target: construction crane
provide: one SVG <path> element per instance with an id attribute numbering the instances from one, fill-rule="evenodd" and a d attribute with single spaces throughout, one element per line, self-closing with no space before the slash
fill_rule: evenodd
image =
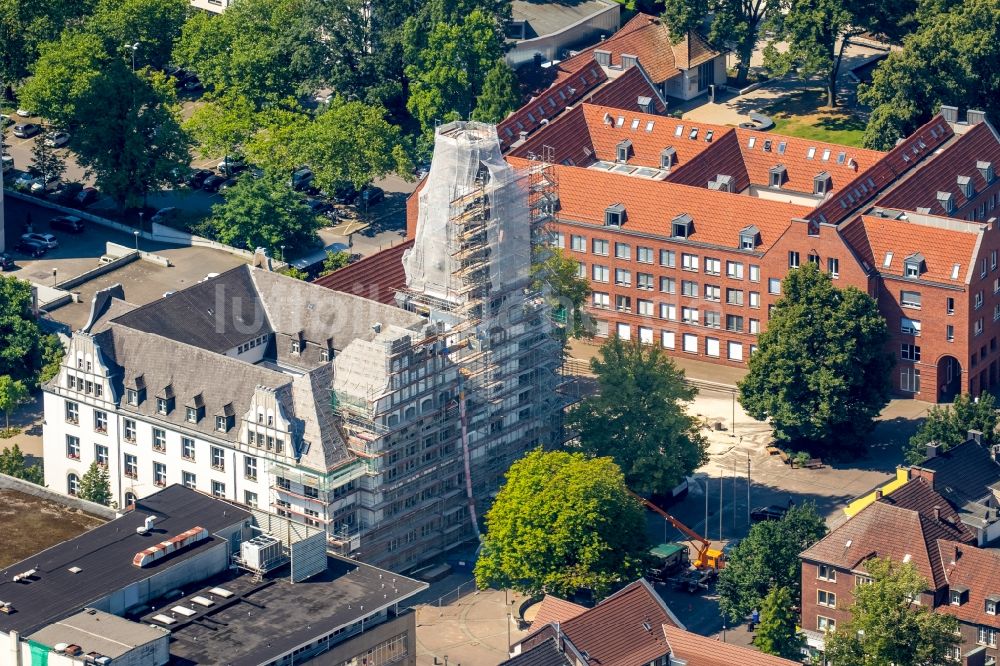
<path id="1" fill-rule="evenodd" d="M 629 490 L 629 493 L 647 507 L 660 515 L 687 538 L 694 545 L 697 555 L 693 563 L 697 569 L 717 571 L 725 566 L 724 553 L 720 550 L 712 548 L 710 541 L 696 532 L 649 500 Z"/>

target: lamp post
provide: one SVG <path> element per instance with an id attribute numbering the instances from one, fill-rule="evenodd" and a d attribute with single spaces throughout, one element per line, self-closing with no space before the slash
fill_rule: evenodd
<path id="1" fill-rule="evenodd" d="M 57 269 L 53 267 L 52 271 L 53 281 L 53 287 L 55 287 L 57 283 Z"/>
<path id="2" fill-rule="evenodd" d="M 281 251 L 281 258 L 280 258 L 282 262 L 285 262 L 285 245 L 281 245 L 280 247 Z"/>
<path id="3" fill-rule="evenodd" d="M 135 73 L 135 54 L 140 46 L 140 42 L 137 41 L 131 44 L 126 44 L 125 48 L 131 50 L 131 64 L 132 72 Z"/>
<path id="4" fill-rule="evenodd" d="M 135 246 L 136 252 L 139 252 L 139 232 L 140 231 L 137 230 L 133 231 L 133 232 L 135 240 Z"/>

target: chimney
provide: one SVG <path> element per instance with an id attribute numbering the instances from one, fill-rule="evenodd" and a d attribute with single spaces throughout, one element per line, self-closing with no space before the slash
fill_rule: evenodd
<path id="1" fill-rule="evenodd" d="M 951 560 L 951 564 L 954 565 L 958 562 L 961 554 L 960 549 L 958 544 L 954 544 L 952 556 Z"/>
<path id="2" fill-rule="evenodd" d="M 972 429 L 974 430 L 968 430 L 967 435 L 967 440 L 974 440 L 978 444 L 982 444 L 982 437 L 983 433 L 981 431 Z"/>
<path id="3" fill-rule="evenodd" d="M 936 522 L 941 522 L 941 507 L 938 505 L 934 505 L 933 510 L 934 518 Z"/>
<path id="4" fill-rule="evenodd" d="M 939 111 L 947 123 L 958 123 L 958 106 L 942 105 Z"/>
<path id="5" fill-rule="evenodd" d="M 877 501 L 882 499 L 883 497 L 883 491 L 880 487 L 875 490 L 875 500 Z"/>
<path id="6" fill-rule="evenodd" d="M 926 457 L 929 459 L 936 457 L 941 447 L 939 443 L 933 441 L 926 444 Z"/>
<path id="7" fill-rule="evenodd" d="M 971 126 L 981 123 L 985 121 L 985 112 L 981 110 L 968 109 L 967 114 L 967 124 Z"/>

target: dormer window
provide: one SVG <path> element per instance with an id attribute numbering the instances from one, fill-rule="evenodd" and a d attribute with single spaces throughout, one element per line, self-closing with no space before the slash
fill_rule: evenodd
<path id="1" fill-rule="evenodd" d="M 977 161 L 976 167 L 987 184 L 991 184 L 994 178 L 994 171 L 992 163 L 987 161 Z"/>
<path id="2" fill-rule="evenodd" d="M 950 605 L 960 606 L 969 600 L 969 587 L 959 585 L 957 586 L 952 586 L 949 592 L 949 599 Z"/>
<path id="3" fill-rule="evenodd" d="M 611 54 L 609 51 L 601 50 L 594 50 L 594 58 L 598 64 L 604 67 L 610 66 L 611 62 Z"/>
<path id="4" fill-rule="evenodd" d="M 627 162 L 632 152 L 632 144 L 631 140 L 627 139 L 618 144 L 616 148 L 616 158 L 618 162 L 623 163 Z"/>
<path id="5" fill-rule="evenodd" d="M 831 177 L 829 173 L 825 171 L 818 174 L 814 177 L 814 194 L 820 195 L 824 195 L 829 192 L 831 185 Z"/>
<path id="6" fill-rule="evenodd" d="M 173 393 L 172 385 L 166 385 L 161 395 L 156 396 L 156 409 L 159 414 L 167 415 L 172 412 L 175 406 L 174 391 Z"/>
<path id="7" fill-rule="evenodd" d="M 139 392 L 134 389 L 126 389 L 126 400 L 128 405 L 135 406 L 139 405 Z"/>
<path id="8" fill-rule="evenodd" d="M 967 176 L 957 176 L 957 183 L 959 188 L 967 199 L 971 199 L 974 195 L 974 187 L 971 178 Z"/>
<path id="9" fill-rule="evenodd" d="M 707 187 L 711 190 L 726 192 L 732 192 L 732 177 L 729 175 L 719 174 L 715 180 L 709 182 Z"/>
<path id="10" fill-rule="evenodd" d="M 672 166 L 676 164 L 676 150 L 672 147 L 668 147 L 661 151 L 660 160 L 660 168 L 662 169 L 669 170 Z"/>
<path id="11" fill-rule="evenodd" d="M 759 230 L 756 226 L 750 226 L 740 231 L 740 248 L 746 250 L 754 250 L 758 244 Z"/>
<path id="12" fill-rule="evenodd" d="M 621 54 L 621 65 L 622 69 L 628 69 L 636 65 L 638 60 L 638 56 L 634 55 L 626 54 Z"/>
<path id="13" fill-rule="evenodd" d="M 946 213 L 951 214 L 954 210 L 954 199 L 952 194 L 949 192 L 938 191 L 936 197 L 937 199 Z"/>
<path id="14" fill-rule="evenodd" d="M 300 342 L 296 339 L 291 340 L 290 352 L 293 354 L 299 354 L 300 350 Z"/>
<path id="15" fill-rule="evenodd" d="M 985 598 L 985 605 L 984 610 L 989 615 L 997 616 L 997 610 L 1000 605 L 1000 595 L 990 595 Z"/>
<path id="16" fill-rule="evenodd" d="M 191 423 L 197 423 L 198 421 L 197 409 L 193 407 L 187 405 L 185 420 Z"/>
<path id="17" fill-rule="evenodd" d="M 622 204 L 618 203 L 607 208 L 605 212 L 605 226 L 622 226 L 626 220 L 625 208 Z"/>
<path id="18" fill-rule="evenodd" d="M 672 224 L 672 236 L 678 238 L 687 238 L 691 236 L 693 232 L 693 219 L 687 214 L 683 214 L 673 219 Z"/>
<path id="19" fill-rule="evenodd" d="M 907 257 L 904 261 L 904 276 L 910 278 L 919 278 L 923 269 L 924 257 L 919 253 Z"/>
<path id="20" fill-rule="evenodd" d="M 194 398 L 191 405 L 187 405 L 185 411 L 185 420 L 191 423 L 198 423 L 205 416 L 205 409 L 203 399 L 201 394 L 197 394 Z"/>
<path id="21" fill-rule="evenodd" d="M 773 188 L 780 188 L 786 179 L 787 173 L 786 167 L 780 164 L 773 167 L 769 170 L 769 186 Z"/>
<path id="22" fill-rule="evenodd" d="M 235 411 L 232 403 L 227 403 L 223 408 L 221 413 L 215 415 L 216 430 L 220 432 L 228 432 L 235 424 Z"/>

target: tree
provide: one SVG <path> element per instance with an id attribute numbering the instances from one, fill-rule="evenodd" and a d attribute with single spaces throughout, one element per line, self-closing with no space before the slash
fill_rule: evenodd
<path id="1" fill-rule="evenodd" d="M 74 129 L 77 123 L 88 120 L 79 113 L 78 106 L 82 97 L 87 93 L 109 61 L 101 38 L 94 34 L 76 29 L 69 29 L 62 33 L 58 40 L 42 44 L 40 57 L 32 65 L 32 75 L 19 90 L 20 103 L 60 127 Z"/>
<path id="2" fill-rule="evenodd" d="M 513 71 L 502 59 L 496 61 L 492 67 L 487 71 L 472 115 L 473 119 L 490 123 L 499 123 L 518 107 L 519 99 L 517 88 L 517 82 Z"/>
<path id="3" fill-rule="evenodd" d="M 350 256 L 347 252 L 341 251 L 335 252 L 331 251 L 327 251 L 327 256 L 323 263 L 323 269 L 320 275 L 321 277 L 347 266 L 350 262 Z"/>
<path id="4" fill-rule="evenodd" d="M 33 175 L 41 177 L 46 183 L 63 175 L 66 168 L 65 160 L 57 153 L 53 147 L 48 146 L 44 138 L 40 138 L 35 141 L 31 151 L 32 161 L 29 170 Z"/>
<path id="5" fill-rule="evenodd" d="M 110 502 L 112 497 L 111 492 L 108 468 L 103 465 L 99 465 L 93 461 L 80 481 L 78 496 L 79 498 L 107 506 Z"/>
<path id="6" fill-rule="evenodd" d="M 600 598 L 616 583 L 633 579 L 640 574 L 648 546 L 645 533 L 645 516 L 641 505 L 628 492 L 621 471 L 610 458 L 591 458 L 581 453 L 545 452 L 537 449 L 513 464 L 507 473 L 505 482 L 486 517 L 486 532 L 474 572 L 479 588 L 495 587 L 512 588 L 527 594 L 551 593 L 565 597 L 582 588 L 589 588 Z"/>
<path id="7" fill-rule="evenodd" d="M 628 342 L 615 337 L 608 340 L 600 349 L 600 358 L 591 359 L 591 367 L 597 377 L 598 393 L 577 403 L 568 414 L 567 427 L 578 432 L 580 450 L 595 455 L 612 457 L 621 468 L 630 488 L 642 494 L 668 493 L 696 468 L 707 461 L 707 442 L 699 432 L 696 420 L 685 412 L 682 404 L 693 399 L 697 391 L 685 383 L 684 374 L 659 347 L 643 345 L 637 341 Z"/>
<path id="8" fill-rule="evenodd" d="M 689 31 L 699 30 L 706 16 L 712 16 L 707 39 L 714 44 L 735 44 L 735 51 L 738 58 L 737 75 L 737 86 L 742 87 L 746 84 L 752 55 L 760 37 L 760 30 L 766 16 L 780 10 L 780 0 L 666 0 L 663 19 L 670 28 L 672 39 L 679 43 Z"/>
<path id="9" fill-rule="evenodd" d="M 13 87 L 28 75 L 30 66 L 38 58 L 41 45 L 56 39 L 69 23 L 91 13 L 94 0 L 54 0 L 50 2 L 36 2 L 32 0 L 0 0 L 0 81 L 4 88 L 4 93 L 8 100 L 13 99 Z"/>
<path id="10" fill-rule="evenodd" d="M 10 412 L 26 401 L 28 397 L 28 389 L 22 381 L 15 380 L 8 375 L 0 375 L 0 411 L 4 412 L 5 420 L 5 428 L 9 430 L 9 418 Z"/>
<path id="11" fill-rule="evenodd" d="M 892 664 L 912 666 L 928 666 L 947 663 L 950 649 L 960 645 L 959 622 L 954 616 L 935 612 L 927 606 L 911 603 L 912 599 L 928 589 L 928 584 L 911 563 L 897 565 L 886 559 L 873 558 L 863 563 L 873 581 L 855 588 L 850 621 L 826 638 L 826 658 L 839 666 L 868 666 L 878 664 Z"/>
<path id="12" fill-rule="evenodd" d="M 568 257 L 559 248 L 547 248 L 545 258 L 532 266 L 535 289 L 549 288 L 551 296 L 555 301 L 554 314 L 571 317 L 566 330 L 569 336 L 579 338 L 586 334 L 585 319 L 583 307 L 591 292 L 588 280 L 578 277 L 578 263 Z"/>
<path id="13" fill-rule="evenodd" d="M 1000 0 L 964 0 L 950 8 L 944 7 L 926 12 L 919 29 L 903 41 L 903 48 L 891 51 L 883 63 L 875 70 L 871 84 L 859 86 L 858 100 L 874 108 L 865 137 L 865 146 L 886 150 L 892 147 L 897 139 L 907 135 L 929 120 L 942 104 L 985 110 L 995 118 L 1000 112 Z"/>
<path id="14" fill-rule="evenodd" d="M 988 448 L 1000 442 L 996 430 L 998 422 L 994 395 L 984 392 L 975 400 L 968 394 L 962 394 L 956 397 L 952 405 L 938 405 L 932 406 L 926 417 L 910 440 L 906 458 L 911 464 L 917 464 L 926 459 L 927 445 L 933 442 L 939 444 L 943 452 L 968 440 L 968 430 L 977 430 L 983 433 L 982 444 Z"/>
<path id="15" fill-rule="evenodd" d="M 285 268 L 280 270 L 280 273 L 292 278 L 304 281 L 308 281 L 309 277 L 308 273 L 293 266 L 288 266 Z"/>
<path id="16" fill-rule="evenodd" d="M 103 39 L 105 52 L 110 55 L 125 55 L 131 64 L 133 53 L 129 50 L 123 51 L 127 45 L 139 44 L 134 54 L 137 69 L 146 66 L 161 70 L 170 64 L 173 45 L 179 35 L 191 5 L 185 0 L 98 0 L 94 13 L 87 25 L 87 29 Z"/>
<path id="17" fill-rule="evenodd" d="M 10 448 L 4 448 L 0 453 L 0 473 L 22 479 L 40 485 L 44 485 L 44 478 L 41 459 L 29 466 L 26 461 L 25 456 L 16 443 Z"/>
<path id="18" fill-rule="evenodd" d="M 23 382 L 28 388 L 34 388 L 41 381 L 46 381 L 58 371 L 58 364 L 62 361 L 61 346 L 56 336 L 42 334 L 32 309 L 31 285 L 14 277 L 0 276 L 0 375 L 9 375 L 12 379 Z"/>
<path id="19" fill-rule="evenodd" d="M 243 146 L 249 141 L 258 127 L 259 120 L 256 115 L 253 104 L 241 96 L 229 95 L 209 102 L 196 108 L 184 124 L 184 128 L 196 142 L 199 154 L 203 157 L 238 154 Z"/>
<path id="20" fill-rule="evenodd" d="M 764 598 L 760 610 L 760 618 L 754 643 L 762 652 L 792 660 L 800 660 L 802 655 L 801 651 L 805 644 L 804 636 L 797 629 L 797 615 L 793 608 L 795 601 L 789 588 L 777 586 L 771 589 Z"/>
<path id="21" fill-rule="evenodd" d="M 263 178 L 243 178 L 225 192 L 224 201 L 213 206 L 213 215 L 207 222 L 207 229 L 214 237 L 223 243 L 252 250 L 257 247 L 264 247 L 273 255 L 275 250 L 283 245 L 290 249 L 305 249 L 314 243 L 319 225 L 318 218 L 309 210 L 300 194 L 291 190 L 285 182 L 266 174 Z"/>
<path id="22" fill-rule="evenodd" d="M 891 388 L 889 375 L 894 359 L 884 350 L 889 338 L 886 323 L 872 298 L 854 287 L 839 289 L 834 286 L 830 277 L 810 262 L 803 267 L 790 271 L 782 283 L 783 296 L 775 305 L 765 332 L 760 335 L 758 350 L 750 357 L 748 374 L 739 382 L 740 402 L 749 415 L 759 420 L 769 419 L 777 439 L 798 444 L 805 448 L 832 453 L 842 451 L 855 454 L 874 424 L 874 419 L 888 402 Z"/>
<path id="23" fill-rule="evenodd" d="M 801 582 L 801 565 L 798 554 L 827 534 L 826 524 L 811 503 L 799 506 L 792 506 L 781 520 L 760 522 L 752 526 L 749 533 L 729 555 L 725 567 L 720 573 L 717 585 L 721 612 L 735 622 L 741 621 L 755 608 L 761 608 L 764 598 L 772 588 L 787 588 L 792 599 L 800 598 Z"/>

